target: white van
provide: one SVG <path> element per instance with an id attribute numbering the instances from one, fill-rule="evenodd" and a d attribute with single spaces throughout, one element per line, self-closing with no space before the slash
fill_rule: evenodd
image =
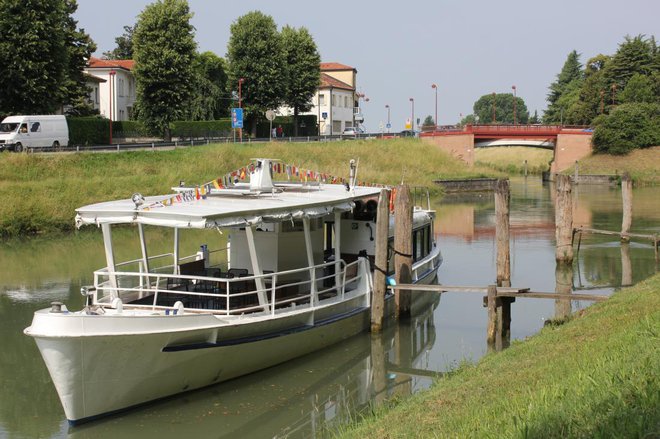
<path id="1" fill-rule="evenodd" d="M 0 152 L 6 149 L 18 152 L 25 151 L 34 148 L 39 148 L 50 147 L 57 148 L 68 145 L 69 137 L 68 126 L 64 115 L 36 115 L 32 116 L 10 116 L 4 119 L 0 125 Z"/>

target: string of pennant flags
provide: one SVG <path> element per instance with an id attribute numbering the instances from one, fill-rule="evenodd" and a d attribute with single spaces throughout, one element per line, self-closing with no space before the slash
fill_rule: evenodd
<path id="1" fill-rule="evenodd" d="M 202 199 L 206 199 L 213 189 L 221 189 L 230 188 L 241 181 L 245 181 L 251 173 L 255 171 L 256 165 L 252 163 L 205 183 L 198 185 L 193 189 L 182 191 L 164 200 L 146 206 L 141 210 L 148 210 L 151 208 L 167 206 L 179 203 L 190 202 Z M 286 175 L 288 181 L 294 181 L 298 180 L 305 183 L 311 181 L 329 184 L 347 184 L 347 179 L 329 174 L 303 168 L 295 165 L 276 162 L 272 164 L 272 169 L 274 174 Z M 396 192 L 396 189 L 391 186 L 377 183 L 367 183 L 358 181 L 355 185 L 366 187 L 376 187 L 390 189 L 390 210 L 393 210 L 393 205 Z"/>

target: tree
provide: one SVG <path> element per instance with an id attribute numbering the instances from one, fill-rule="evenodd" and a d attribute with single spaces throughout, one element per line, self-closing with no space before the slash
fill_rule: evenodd
<path id="1" fill-rule="evenodd" d="M 194 70 L 196 78 L 195 96 L 189 116 L 191 120 L 213 120 L 229 116 L 229 105 L 231 100 L 227 96 L 226 91 L 227 83 L 226 64 L 224 59 L 209 51 L 196 55 L 194 63 Z"/>
<path id="2" fill-rule="evenodd" d="M 536 110 L 535 109 L 534 114 L 529 120 L 529 123 L 532 124 L 537 124 L 541 123 L 541 120 L 538 115 L 538 111 Z"/>
<path id="3" fill-rule="evenodd" d="M 320 84 L 320 56 L 315 43 L 309 31 L 303 27 L 296 29 L 292 27 L 286 26 L 281 30 L 281 35 L 285 61 L 285 66 L 287 71 L 284 103 L 294 110 L 294 136 L 298 136 L 298 114 L 312 109 L 312 99 Z"/>
<path id="4" fill-rule="evenodd" d="M 427 115 L 424 120 L 422 124 L 422 127 L 425 128 L 431 128 L 435 127 L 435 123 L 432 115 Z"/>
<path id="5" fill-rule="evenodd" d="M 579 86 L 571 90 L 567 90 L 566 95 L 570 98 L 560 103 L 561 107 L 567 109 L 564 113 L 564 123 L 580 125 L 589 125 L 599 114 L 604 113 L 609 109 L 605 95 L 607 87 L 604 72 L 610 61 L 610 57 L 605 55 L 600 54 L 587 61 L 585 68 L 585 75 L 584 80 Z"/>
<path id="6" fill-rule="evenodd" d="M 637 73 L 631 77 L 626 86 L 619 96 L 620 103 L 649 103 L 660 102 L 660 97 L 657 88 L 654 91 L 653 76 L 648 76 Z M 655 79 L 657 82 L 660 78 L 660 76 L 656 72 Z"/>
<path id="7" fill-rule="evenodd" d="M 118 37 L 115 38 L 116 47 L 111 51 L 107 51 L 103 53 L 103 58 L 114 60 L 133 59 L 133 36 L 137 25 L 132 26 L 123 26 L 124 33 Z"/>
<path id="8" fill-rule="evenodd" d="M 635 74 L 650 75 L 653 71 L 656 63 L 658 50 L 654 38 L 646 39 L 642 34 L 635 37 L 626 36 L 608 65 L 604 72 L 605 82 L 609 85 L 615 84 L 619 90 L 623 90 L 629 81 Z"/>
<path id="9" fill-rule="evenodd" d="M 494 123 L 514 123 L 514 96 L 510 93 L 502 93 L 500 94 L 490 94 L 484 95 L 476 101 L 473 107 L 474 114 L 481 123 L 493 123 L 493 101 L 495 104 L 495 119 Z M 523 99 L 519 97 L 515 97 L 516 107 L 516 119 L 517 123 L 526 124 L 529 119 L 529 114 Z"/>
<path id="10" fill-rule="evenodd" d="M 148 6 L 140 13 L 134 35 L 133 34 L 136 86 L 136 105 L 138 109 L 138 116 L 151 131 L 162 133 L 167 141 L 170 137 L 170 124 L 174 121 L 186 117 L 194 95 L 195 75 L 193 68 L 196 51 L 196 44 L 194 40 L 194 29 L 190 22 L 192 15 L 186 0 L 159 0 Z"/>
<path id="11" fill-rule="evenodd" d="M 0 10 L 0 28 L 3 34 L 0 40 L 0 63 L 3 67 L 2 87 L 0 87 L 0 113 L 29 114 L 52 113 L 59 107 L 87 94 L 82 71 L 87 58 L 95 49 L 95 45 L 84 31 L 77 28 L 77 22 L 71 17 L 77 8 L 76 0 L 3 0 Z"/>
<path id="12" fill-rule="evenodd" d="M 601 116 L 596 119 L 593 141 L 595 151 L 613 154 L 626 154 L 634 149 L 660 145 L 660 104 L 633 103 L 619 105 L 608 115 Z"/>
<path id="13" fill-rule="evenodd" d="M 561 122 L 564 107 L 560 106 L 558 102 L 565 94 L 570 92 L 580 85 L 583 78 L 582 64 L 578 61 L 580 56 L 574 49 L 568 56 L 555 82 L 550 85 L 547 100 L 549 103 L 548 107 L 544 113 L 544 119 L 545 123 L 557 123 Z"/>
<path id="14" fill-rule="evenodd" d="M 262 118 L 266 110 L 278 108 L 284 101 L 284 91 L 287 85 L 284 52 L 282 45 L 282 40 L 273 18 L 258 11 L 253 11 L 238 18 L 230 27 L 230 37 L 228 45 L 227 58 L 229 63 L 228 80 L 231 88 L 237 92 L 239 79 L 244 79 L 242 86 L 242 96 L 247 117 L 250 123 L 252 135 L 256 135 L 257 121 Z"/>

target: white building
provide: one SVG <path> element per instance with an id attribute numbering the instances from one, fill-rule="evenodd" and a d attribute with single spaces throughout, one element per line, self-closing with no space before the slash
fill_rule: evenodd
<path id="1" fill-rule="evenodd" d="M 357 70 L 353 67 L 334 62 L 320 63 L 321 75 L 321 83 L 318 90 L 312 99 L 312 110 L 299 114 L 304 115 L 316 115 L 319 122 L 321 135 L 339 135 L 347 128 L 355 127 L 364 121 L 359 108 L 359 98 L 356 92 L 356 80 Z M 294 111 L 290 108 L 284 107 L 279 109 L 280 114 L 290 116 Z"/>
<path id="2" fill-rule="evenodd" d="M 132 73 L 134 60 L 107 60 L 91 57 L 84 72 L 92 77 L 88 79 L 88 85 L 91 89 L 90 100 L 94 107 L 99 110 L 100 114 L 112 120 L 131 120 L 133 115 L 133 108 L 136 98 L 135 78 Z"/>

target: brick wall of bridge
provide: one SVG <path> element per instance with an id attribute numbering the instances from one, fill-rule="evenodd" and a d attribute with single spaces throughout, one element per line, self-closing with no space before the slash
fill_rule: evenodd
<path id="1" fill-rule="evenodd" d="M 591 154 L 592 150 L 592 146 L 591 141 L 593 137 L 589 134 L 564 134 L 560 133 L 557 137 L 557 142 L 555 147 L 553 159 L 550 170 L 551 174 L 556 174 L 570 168 L 574 168 L 575 162 Z"/>
<path id="2" fill-rule="evenodd" d="M 422 137 L 423 141 L 436 145 L 441 150 L 449 154 L 466 162 L 471 166 L 474 164 L 475 157 L 474 150 L 474 134 L 456 134 L 440 136 Z"/>

